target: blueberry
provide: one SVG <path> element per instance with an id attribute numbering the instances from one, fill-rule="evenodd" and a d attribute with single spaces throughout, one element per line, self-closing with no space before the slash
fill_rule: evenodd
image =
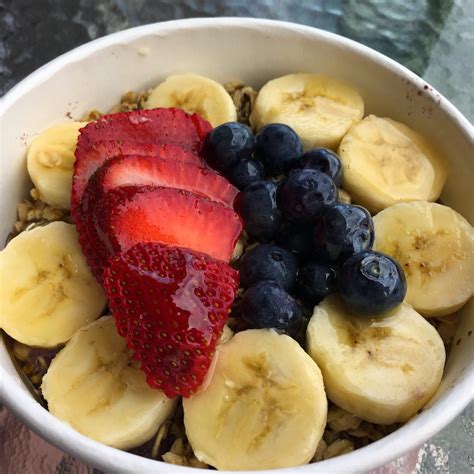
<path id="1" fill-rule="evenodd" d="M 291 290 L 295 282 L 298 263 L 296 256 L 287 250 L 278 246 L 269 244 L 262 244 L 252 248 L 243 257 L 240 264 L 240 276 L 241 284 L 245 289 L 260 281 L 267 280 L 272 280 L 279 284 L 287 291 Z"/>
<path id="2" fill-rule="evenodd" d="M 338 188 L 341 184 L 342 180 L 342 164 L 337 154 L 326 148 L 315 148 L 303 154 L 298 164 L 302 168 L 307 168 L 314 169 L 330 176 Z"/>
<path id="3" fill-rule="evenodd" d="M 403 300 L 406 294 L 407 288 L 404 272 L 399 264 L 389 256 L 375 251 L 365 251 L 354 255 L 343 264 L 338 273 L 337 280 L 338 291 L 341 298 L 349 310 L 361 315 L 370 316 L 380 315 L 397 307 Z"/>
<path id="4" fill-rule="evenodd" d="M 322 216 L 315 224 L 313 230 L 313 251 L 315 256 L 322 260 L 332 262 L 345 260 L 354 254 L 366 250 L 370 250 L 374 241 L 374 228 L 372 219 L 369 212 L 364 207 L 347 204 L 338 203 L 326 208 Z"/>
<path id="5" fill-rule="evenodd" d="M 301 307 L 278 283 L 271 281 L 262 281 L 249 288 L 244 294 L 242 300 L 242 318 L 247 325 L 252 328 L 275 328 L 293 337 L 297 335 L 303 321 L 303 312 Z"/>
<path id="6" fill-rule="evenodd" d="M 248 126 L 235 122 L 229 122 L 218 126 L 209 133 L 205 141 L 203 151 L 205 158 L 209 165 L 219 171 L 224 173 L 229 170 L 238 163 L 241 159 L 250 157 L 254 149 L 256 142 L 255 137 Z"/>
<path id="7" fill-rule="evenodd" d="M 262 180 L 264 177 L 264 170 L 263 165 L 259 162 L 255 160 L 249 159 L 242 159 L 233 167 L 227 172 L 227 176 L 234 185 L 241 190 L 245 189 L 248 185 L 254 182 Z"/>
<path id="8" fill-rule="evenodd" d="M 270 175 L 275 176 L 283 173 L 294 167 L 302 153 L 302 143 L 298 136 L 293 129 L 286 125 L 277 123 L 267 125 L 260 130 L 256 136 L 255 157 L 263 162 L 266 172 Z"/>
<path id="9" fill-rule="evenodd" d="M 322 214 L 326 205 L 334 203 L 337 198 L 337 189 L 331 178 L 327 175 L 318 171 L 310 169 L 299 169 L 291 172 L 281 183 L 278 188 L 277 199 L 279 207 L 284 217 L 292 223 L 300 225 L 306 225 L 314 223 Z"/>
<path id="10" fill-rule="evenodd" d="M 308 263 L 299 268 L 296 286 L 296 291 L 299 297 L 308 304 L 313 306 L 319 303 L 327 296 L 336 290 L 336 272 L 334 268 L 326 264 L 314 263 Z"/>
<path id="11" fill-rule="evenodd" d="M 244 227 L 250 236 L 261 242 L 268 242 L 274 238 L 281 226 L 281 215 L 276 202 L 277 184 L 271 181 L 259 181 L 250 184 L 237 197 L 235 206 L 237 211 L 244 221 Z"/>
<path id="12" fill-rule="evenodd" d="M 312 253 L 312 227 L 303 227 L 297 226 L 288 222 L 284 222 L 276 238 L 276 243 L 281 246 L 289 250 L 301 258 L 308 258 Z"/>

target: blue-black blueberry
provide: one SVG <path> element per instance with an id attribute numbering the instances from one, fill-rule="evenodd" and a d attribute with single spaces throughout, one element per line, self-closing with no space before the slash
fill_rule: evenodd
<path id="1" fill-rule="evenodd" d="M 323 261 L 330 262 L 342 261 L 359 252 L 371 249 L 374 241 L 374 228 L 372 219 L 370 213 L 363 207 L 354 205 L 339 203 L 326 207 L 322 217 L 316 221 L 313 230 L 313 252 L 316 258 Z"/>
<path id="2" fill-rule="evenodd" d="M 218 126 L 211 131 L 206 138 L 203 149 L 203 154 L 206 160 L 211 167 L 225 174 L 242 159 L 250 158 L 256 143 L 256 139 L 250 128 L 243 124 L 236 122 L 229 122 Z"/>
<path id="3" fill-rule="evenodd" d="M 250 236 L 261 242 L 267 242 L 273 239 L 279 231 L 282 221 L 281 214 L 278 208 L 276 200 L 277 184 L 272 181 L 259 181 L 249 184 L 237 197 L 235 203 L 235 208 L 244 221 L 244 227 Z"/>
<path id="4" fill-rule="evenodd" d="M 272 244 L 260 244 L 248 250 L 242 258 L 239 268 L 241 284 L 245 289 L 260 281 L 267 280 L 271 280 L 281 285 L 285 290 L 290 291 L 295 283 L 298 266 L 298 261 L 296 256 L 288 250 Z"/>
<path id="5" fill-rule="evenodd" d="M 242 298 L 242 319 L 250 328 L 274 328 L 287 334 L 293 337 L 297 336 L 303 322 L 303 310 L 296 300 L 289 295 L 278 283 L 271 281 L 262 281 L 247 289 Z"/>
<path id="6" fill-rule="evenodd" d="M 301 141 L 295 131 L 287 125 L 274 123 L 265 126 L 257 133 L 256 138 L 255 157 L 262 162 L 268 175 L 275 176 L 284 173 L 295 166 L 301 156 L 303 149 Z"/>
<path id="7" fill-rule="evenodd" d="M 307 304 L 313 306 L 317 304 L 330 294 L 336 291 L 336 270 L 331 266 L 326 264 L 311 262 L 303 265 L 299 268 L 297 277 L 296 290 L 297 295 Z"/>
<path id="8" fill-rule="evenodd" d="M 338 272 L 337 279 L 338 292 L 341 299 L 349 310 L 354 313 L 365 316 L 378 316 L 394 309 L 403 302 L 407 289 L 405 276 L 400 264 L 387 255 L 374 251 L 365 251 L 354 255 L 344 262 Z"/>
<path id="9" fill-rule="evenodd" d="M 241 190 L 245 189 L 251 183 L 262 180 L 264 177 L 264 169 L 261 163 L 252 159 L 242 159 L 234 166 L 230 170 L 226 172 L 226 176 L 234 186 Z"/>
<path id="10" fill-rule="evenodd" d="M 277 198 L 278 205 L 284 217 L 289 221 L 298 225 L 309 225 L 314 223 L 323 213 L 327 205 L 335 203 L 337 199 L 337 189 L 333 181 L 328 175 L 312 169 L 298 169 L 292 171 L 280 184 L 278 189 Z"/>
<path id="11" fill-rule="evenodd" d="M 334 152 L 326 148 L 315 148 L 303 154 L 297 165 L 302 168 L 308 168 L 317 170 L 330 176 L 338 187 L 341 186 L 342 180 L 342 164 L 338 155 Z"/>

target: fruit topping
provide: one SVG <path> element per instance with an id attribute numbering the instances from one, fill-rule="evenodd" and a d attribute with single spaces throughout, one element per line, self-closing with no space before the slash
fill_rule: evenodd
<path id="1" fill-rule="evenodd" d="M 301 266 L 298 271 L 296 286 L 296 293 L 302 300 L 310 306 L 313 306 L 317 304 L 330 294 L 336 291 L 336 270 L 329 265 L 312 262 Z"/>
<path id="2" fill-rule="evenodd" d="M 406 421 L 413 417 L 434 394 L 442 378 L 445 359 L 445 347 L 436 329 L 409 305 L 404 302 L 387 317 L 381 317 L 377 319 L 354 317 L 335 295 L 331 295 L 316 307 L 307 328 L 307 351 L 321 369 L 328 398 L 340 407 L 369 422 L 386 425 Z"/>
<path id="3" fill-rule="evenodd" d="M 104 192 L 120 186 L 137 185 L 151 185 L 182 189 L 196 193 L 232 208 L 238 190 L 219 174 L 209 169 L 200 167 L 189 163 L 147 156 L 129 156 L 117 157 L 109 161 L 98 170 L 97 175 L 96 190 Z"/>
<path id="4" fill-rule="evenodd" d="M 94 217 L 95 225 L 103 245 L 90 241 L 89 250 L 92 246 L 92 254 L 99 252 L 99 260 L 103 266 L 108 258 L 118 252 L 124 252 L 139 242 L 155 242 L 187 248 L 207 254 L 219 260 L 229 261 L 242 227 L 240 219 L 232 210 L 221 204 L 207 199 L 199 195 L 182 190 L 170 188 L 149 186 L 125 186 L 108 191 L 98 204 Z"/>
<path id="5" fill-rule="evenodd" d="M 243 159 L 250 158 L 255 146 L 255 137 L 250 129 L 245 125 L 235 122 L 229 122 L 218 126 L 209 133 L 204 144 L 203 153 L 210 166 L 224 173 L 228 172 Z"/>
<path id="6" fill-rule="evenodd" d="M 302 168 L 308 168 L 316 170 L 326 174 L 332 178 L 337 187 L 341 186 L 342 178 L 342 164 L 337 154 L 326 148 L 315 148 L 303 154 L 297 165 Z"/>
<path id="7" fill-rule="evenodd" d="M 262 244 L 254 247 L 247 251 L 240 262 L 240 276 L 242 287 L 247 288 L 260 281 L 267 280 L 271 280 L 279 284 L 287 291 L 291 290 L 295 282 L 298 265 L 298 261 L 295 255 L 286 249 L 270 244 Z"/>
<path id="8" fill-rule="evenodd" d="M 296 165 L 301 155 L 303 150 L 301 142 L 298 136 L 293 129 L 286 125 L 274 123 L 262 128 L 257 135 L 256 140 L 255 155 L 264 165 L 266 172 L 270 175 L 275 176 L 284 173 Z"/>
<path id="9" fill-rule="evenodd" d="M 236 107 L 232 98 L 222 85 L 212 79 L 196 74 L 185 73 L 173 75 L 168 77 L 152 91 L 145 104 L 145 108 L 150 109 L 160 107 L 177 107 L 184 110 L 189 113 L 195 112 L 208 121 L 215 127 L 223 123 L 237 120 Z"/>
<path id="10" fill-rule="evenodd" d="M 354 254 L 362 251 L 371 249 L 374 241 L 374 226 L 369 212 L 363 207 L 347 204 L 338 203 L 326 208 L 321 218 L 317 220 L 313 230 L 313 251 L 316 257 L 323 261 L 330 262 L 342 261 Z"/>
<path id="11" fill-rule="evenodd" d="M 0 251 L 0 273 L 1 277 L 0 292 L 1 309 L 0 314 L 0 326 L 5 332 L 16 340 L 31 346 L 54 348 L 70 339 L 81 327 L 99 317 L 106 306 L 106 299 L 102 290 L 95 280 L 88 267 L 80 248 L 75 226 L 64 222 L 53 222 L 22 233 L 13 238 L 4 249 Z"/>
<path id="12" fill-rule="evenodd" d="M 272 330 L 261 329 L 244 331 L 237 334 L 227 343 L 218 346 L 214 374 L 206 390 L 183 400 L 185 432 L 195 454 L 200 460 L 222 471 L 249 471 L 290 467 L 286 472 L 297 471 L 291 467 L 305 464 L 311 460 L 322 437 L 327 420 L 327 402 L 323 380 L 318 367 L 297 342 Z"/>
<path id="13" fill-rule="evenodd" d="M 422 200 L 435 201 L 439 196 L 446 180 L 446 171 L 438 152 L 426 139 L 402 123 L 386 118 L 369 115 L 350 129 L 343 139 L 338 150 L 343 167 L 343 188 L 350 193 L 354 200 L 374 213 L 392 205 L 402 202 Z"/>
<path id="14" fill-rule="evenodd" d="M 335 149 L 343 137 L 351 126 L 361 120 L 364 114 L 364 102 L 357 90 L 350 85 L 335 78 L 317 74 L 296 73 L 283 76 L 272 80 L 265 84 L 259 92 L 251 113 L 250 122 L 253 128 L 257 130 L 269 123 L 283 123 L 293 128 L 300 138 L 305 148 L 324 147 Z"/>
<path id="15" fill-rule="evenodd" d="M 136 143 L 154 143 L 158 144 L 171 143 L 197 154 L 201 151 L 203 141 L 212 128 L 210 124 L 197 114 L 188 114 L 181 109 L 173 108 L 160 108 L 162 109 L 143 110 L 105 115 L 83 128 L 78 140 L 78 148 L 79 154 L 86 150 L 96 143 L 105 139 L 115 141 L 126 141 Z"/>
<path id="16" fill-rule="evenodd" d="M 141 367 L 147 376 L 147 381 L 150 386 L 161 389 L 169 397 L 180 395 L 187 397 L 195 393 L 204 381 L 214 355 L 215 348 L 221 334 L 238 286 L 238 273 L 225 263 L 191 250 L 148 242 L 137 244 L 124 253 L 120 253 L 113 258 L 104 275 L 105 288 L 119 333 L 126 339 L 127 345 L 133 352 L 133 357 L 141 362 Z"/>
<path id="17" fill-rule="evenodd" d="M 297 226 L 288 222 L 284 222 L 279 233 L 276 235 L 276 243 L 294 253 L 300 258 L 305 258 L 310 256 L 312 252 L 312 228 L 308 226 Z"/>
<path id="18" fill-rule="evenodd" d="M 281 215 L 276 202 L 277 184 L 271 181 L 259 181 L 250 184 L 247 188 L 238 195 L 235 202 L 235 208 L 244 221 L 245 230 L 254 238 L 261 242 L 268 242 L 274 238 L 281 226 Z"/>
<path id="19" fill-rule="evenodd" d="M 462 216 L 451 208 L 436 203 L 420 202 L 412 202 L 394 205 L 382 211 L 374 217 L 375 235 L 374 249 L 392 256 L 400 263 L 406 274 L 408 288 L 406 302 L 411 305 L 425 317 L 449 315 L 455 312 L 474 295 L 474 230 L 471 224 Z"/>
<path id="20" fill-rule="evenodd" d="M 160 145 L 169 144 L 175 145 L 194 154 L 199 154 L 204 140 L 211 129 L 211 125 L 196 114 L 190 115 L 179 109 L 155 109 L 153 110 L 139 110 L 123 113 L 116 113 L 103 116 L 96 121 L 90 123 L 81 129 L 75 153 L 76 159 L 74 170 L 72 197 L 72 205 L 78 205 L 88 180 L 99 166 L 109 157 L 127 154 L 144 154 L 154 156 L 158 155 L 150 150 L 144 151 L 128 148 L 128 144 L 135 144 L 148 147 L 152 144 Z M 90 148 L 105 140 L 116 144 L 111 146 L 101 147 L 97 151 Z M 176 151 L 176 155 L 184 155 L 182 151 Z M 177 158 L 183 161 L 192 161 L 187 157 L 183 159 Z M 195 158 L 191 160 L 197 163 Z M 121 148 L 127 146 L 126 150 Z"/>
<path id="21" fill-rule="evenodd" d="M 247 289 L 242 298 L 242 318 L 247 325 L 251 328 L 274 328 L 287 334 L 293 337 L 297 335 L 302 325 L 303 319 L 303 310 L 296 300 L 292 297 L 276 282 L 267 280 L 259 282 Z"/>
<path id="22" fill-rule="evenodd" d="M 300 225 L 306 225 L 314 223 L 323 213 L 325 206 L 336 202 L 337 196 L 337 189 L 333 181 L 328 175 L 312 169 L 299 169 L 291 172 L 281 183 L 278 188 L 277 198 L 279 207 L 284 217 L 292 223 Z"/>
<path id="23" fill-rule="evenodd" d="M 117 332 L 114 317 L 105 316 L 96 321 L 81 327 L 61 351 L 55 357 L 42 381 L 42 393 L 48 404 L 49 411 L 81 433 L 97 441 L 119 449 L 129 450 L 143 444 L 154 436 L 158 427 L 162 425 L 172 414 L 175 408 L 175 401 L 166 397 L 161 391 L 153 389 L 147 385 L 145 375 L 132 360 L 124 339 Z"/>
<path id="24" fill-rule="evenodd" d="M 265 174 L 263 166 L 260 162 L 252 159 L 241 159 L 227 174 L 227 176 L 234 185 L 241 190 L 245 189 L 249 184 L 262 180 L 264 178 Z"/>
<path id="25" fill-rule="evenodd" d="M 75 214 L 75 220 L 84 253 L 89 257 L 98 253 L 99 247 L 97 243 L 100 237 L 94 224 L 98 206 L 105 193 L 121 186 L 131 186 L 153 185 L 188 190 L 230 207 L 238 191 L 221 176 L 211 170 L 198 167 L 193 164 L 138 155 L 139 156 L 124 156 L 111 159 L 96 172 L 89 182 L 80 204 L 80 208 Z M 102 258 L 88 260 L 96 276 L 100 279 L 100 275 L 104 262 Z"/>
<path id="26" fill-rule="evenodd" d="M 114 157 L 126 155 L 140 155 L 173 160 L 183 162 L 191 163 L 201 167 L 205 166 L 204 161 L 196 155 L 178 146 L 170 144 L 138 143 L 127 141 L 117 140 L 115 141 L 99 141 L 95 143 L 88 149 L 76 149 L 76 160 L 74 164 L 74 171 L 72 189 L 72 212 L 77 209 L 84 193 L 89 180 L 97 169 L 110 159 Z"/>
<path id="27" fill-rule="evenodd" d="M 338 273 L 337 280 L 339 294 L 349 311 L 365 316 L 373 316 L 380 315 L 394 309 L 401 304 L 405 297 L 407 288 L 404 272 L 400 265 L 389 256 L 375 251 L 365 251 L 356 254 L 344 262 Z"/>
<path id="28" fill-rule="evenodd" d="M 38 135 L 29 146 L 27 154 L 27 166 L 28 172 L 41 201 L 60 209 L 71 209 L 71 186 L 74 162 L 74 153 L 80 129 L 88 123 L 71 121 L 47 129 Z"/>

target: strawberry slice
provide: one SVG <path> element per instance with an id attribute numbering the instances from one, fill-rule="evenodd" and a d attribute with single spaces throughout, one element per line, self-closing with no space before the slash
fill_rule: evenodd
<path id="1" fill-rule="evenodd" d="M 194 193 L 178 189 L 152 186 L 124 186 L 107 191 L 94 209 L 84 209 L 93 216 L 94 233 L 86 234 L 79 232 L 81 247 L 94 274 L 100 282 L 103 269 L 111 256 L 119 252 L 124 252 L 139 242 L 155 242 L 187 248 L 207 254 L 219 260 L 229 261 L 242 228 L 242 221 L 234 211 L 220 203 L 215 202 Z"/>
<path id="2" fill-rule="evenodd" d="M 79 204 L 79 208 L 74 210 L 74 219 L 84 253 L 91 257 L 99 250 L 96 243 L 100 238 L 95 228 L 94 221 L 95 210 L 103 195 L 110 190 L 121 186 L 132 185 L 153 185 L 178 188 L 191 191 L 232 208 L 233 201 L 238 192 L 226 179 L 212 170 L 199 167 L 194 164 L 146 156 L 132 155 L 112 158 L 96 171 L 89 181 L 85 192 Z M 98 257 L 90 260 L 90 264 L 99 280 L 103 260 Z M 90 248 L 96 246 L 96 250 Z"/>
<path id="3" fill-rule="evenodd" d="M 202 143 L 212 127 L 209 123 L 196 114 L 188 114 L 181 109 L 173 108 L 161 108 L 157 109 L 142 110 L 104 115 L 97 120 L 88 124 L 80 130 L 77 147 L 80 153 L 88 149 L 94 144 L 105 139 L 115 141 L 119 140 L 137 143 L 172 143 L 197 154 L 201 151 Z"/>
<path id="4" fill-rule="evenodd" d="M 195 164 L 146 156 L 131 156 L 117 157 L 109 161 L 97 171 L 97 189 L 104 192 L 119 186 L 130 185 L 151 185 L 183 189 L 203 196 L 232 208 L 235 197 L 238 193 L 238 189 L 233 186 L 222 176 L 210 169 L 197 166 Z"/>
<path id="5" fill-rule="evenodd" d="M 213 259 L 206 255 L 175 247 L 165 246 L 155 243 L 139 243 L 127 251 L 114 257 L 104 275 L 104 286 L 119 333 L 125 338 L 127 345 L 133 352 L 133 357 L 141 362 L 141 369 L 145 372 L 149 386 L 162 390 L 169 397 L 181 396 L 190 397 L 202 385 L 212 361 L 217 343 L 221 334 L 238 287 L 238 272 L 225 263 Z"/>
<path id="6" fill-rule="evenodd" d="M 192 163 L 198 166 L 205 166 L 205 162 L 199 157 L 191 152 L 173 144 L 137 143 L 130 141 L 98 141 L 90 147 L 86 149 L 80 148 L 76 148 L 76 158 L 74 166 L 72 189 L 71 205 L 73 216 L 81 200 L 89 179 L 99 167 L 112 158 L 123 155 L 137 155 L 150 156 L 182 162 Z"/>
<path id="7" fill-rule="evenodd" d="M 194 154 L 199 154 L 204 140 L 212 127 L 209 123 L 196 114 L 190 115 L 180 109 L 171 108 L 167 109 L 161 109 L 143 110 L 105 115 L 95 121 L 88 124 L 80 130 L 75 155 L 74 177 L 72 195 L 72 201 L 73 205 L 79 202 L 88 180 L 100 163 L 95 166 L 88 164 L 91 160 L 88 151 L 96 144 L 105 140 L 117 142 L 119 147 L 122 143 L 147 144 L 170 144 L 175 145 Z M 108 156 L 115 156 L 127 154 L 144 154 L 156 156 L 154 153 L 134 151 L 129 149 L 120 151 Z"/>

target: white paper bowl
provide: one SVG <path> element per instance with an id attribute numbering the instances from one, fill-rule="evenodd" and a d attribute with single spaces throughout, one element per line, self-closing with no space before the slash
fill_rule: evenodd
<path id="1" fill-rule="evenodd" d="M 390 59 L 366 47 L 336 35 L 308 27 L 283 22 L 249 19 L 221 18 L 184 20 L 144 26 L 114 34 L 82 46 L 56 59 L 29 76 L 10 91 L 0 102 L 1 198 L 0 239 L 3 243 L 15 220 L 16 205 L 29 191 L 24 155 L 27 145 L 36 134 L 50 125 L 67 120 L 66 113 L 77 119 L 86 111 L 94 108 L 106 110 L 115 104 L 124 91 L 149 88 L 176 71 L 201 73 L 222 82 L 240 78 L 257 89 L 268 80 L 292 72 L 321 72 L 349 81 L 359 89 L 364 98 L 367 112 L 400 120 L 427 135 L 449 160 L 449 176 L 442 199 L 473 222 L 472 187 L 474 179 L 472 127 L 454 106 L 417 76 Z M 474 335 L 468 336 L 474 325 L 474 306 L 471 301 L 459 314 L 461 322 L 443 381 L 431 406 L 396 432 L 369 446 L 339 457 L 315 464 L 283 470 L 287 472 L 362 472 L 379 466 L 420 445 L 450 422 L 473 398 L 474 376 L 473 352 Z M 14 368 L 2 340 L 0 377 L 2 400 L 13 412 L 41 436 L 77 458 L 107 472 L 196 472 L 196 470 L 153 461 L 102 445 L 83 436 L 54 417 L 33 399 Z"/>

